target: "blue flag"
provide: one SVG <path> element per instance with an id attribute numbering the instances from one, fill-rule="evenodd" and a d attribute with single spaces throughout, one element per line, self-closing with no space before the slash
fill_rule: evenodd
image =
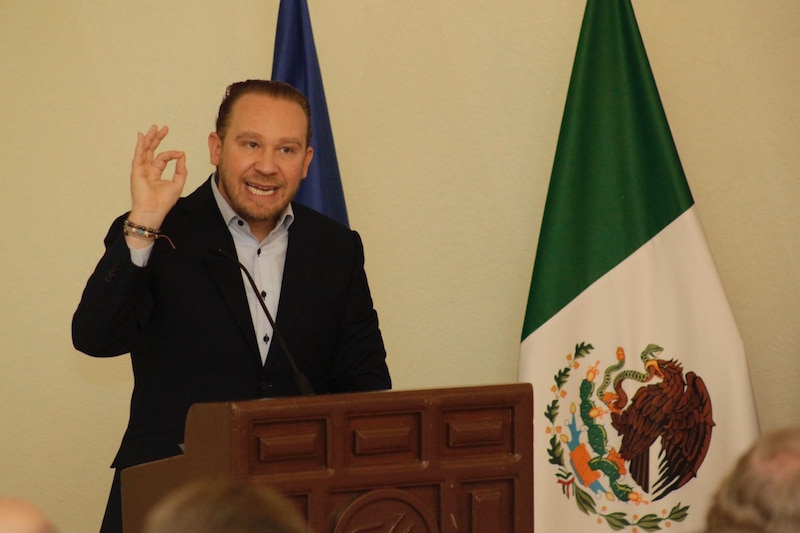
<path id="1" fill-rule="evenodd" d="M 311 145 L 314 150 L 314 157 L 306 178 L 303 182 L 296 197 L 298 202 L 327 215 L 345 225 L 349 225 L 344 196 L 320 69 L 306 0 L 281 0 L 278 17 L 273 61 L 272 80 L 289 83 L 304 93 L 310 102 L 313 135 Z"/>

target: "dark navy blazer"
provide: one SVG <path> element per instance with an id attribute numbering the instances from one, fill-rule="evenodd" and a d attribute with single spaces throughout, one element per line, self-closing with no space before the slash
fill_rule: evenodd
<path id="1" fill-rule="evenodd" d="M 72 321 L 73 346 L 92 356 L 105 357 L 130 353 L 134 376 L 129 423 L 113 466 L 120 468 L 179 454 L 188 410 L 193 403 L 238 400 L 299 394 L 290 367 L 278 342 L 272 342 L 266 364 L 262 365 L 246 296 L 246 288 L 236 264 L 214 252 L 220 247 L 235 258 L 234 242 L 216 205 L 209 180 L 186 198 L 181 198 L 166 218 L 161 229 L 176 244 L 174 251 L 165 239 L 157 239 L 146 268 L 134 266 L 122 232 L 123 216 L 114 221 L 105 239 L 105 251 L 85 289 Z M 391 388 L 384 346 L 366 278 L 362 243 L 357 233 L 302 205 L 293 204 L 295 218 L 289 229 L 287 254 L 276 323 L 302 372 L 306 374 L 316 394 L 378 390 Z"/>

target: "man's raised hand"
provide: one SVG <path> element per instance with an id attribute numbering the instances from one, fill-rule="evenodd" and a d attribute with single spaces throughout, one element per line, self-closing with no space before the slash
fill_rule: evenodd
<path id="1" fill-rule="evenodd" d="M 137 224 L 152 228 L 159 229 L 166 215 L 179 199 L 187 177 L 186 157 L 184 152 L 172 150 L 156 153 L 157 148 L 169 131 L 166 125 L 159 129 L 154 125 L 144 134 L 138 133 L 137 142 L 132 162 L 130 179 L 131 185 L 132 207 L 129 219 Z M 163 174 L 168 164 L 172 160 L 176 160 L 174 172 L 171 179 L 163 179 Z"/>

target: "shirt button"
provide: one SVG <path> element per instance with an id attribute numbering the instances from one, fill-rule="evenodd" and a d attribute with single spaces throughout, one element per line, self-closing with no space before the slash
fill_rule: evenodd
<path id="1" fill-rule="evenodd" d="M 272 384 L 265 380 L 260 381 L 260 388 L 262 392 L 265 392 L 269 390 L 272 386 Z"/>
<path id="2" fill-rule="evenodd" d="M 242 220 L 238 220 L 237 223 L 240 227 L 244 225 L 244 222 Z"/>

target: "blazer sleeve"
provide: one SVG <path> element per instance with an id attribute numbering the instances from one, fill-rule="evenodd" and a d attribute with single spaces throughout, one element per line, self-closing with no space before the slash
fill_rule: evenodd
<path id="1" fill-rule="evenodd" d="M 379 325 L 377 312 L 374 308 L 364 266 L 364 252 L 362 242 L 357 232 L 352 231 L 354 258 L 341 325 L 341 332 L 335 356 L 335 362 L 331 383 L 331 392 L 367 391 L 391 389 L 391 381 L 386 361 L 386 353 Z"/>
<path id="2" fill-rule="evenodd" d="M 89 355 L 103 357 L 120 355 L 131 351 L 139 337 L 151 307 L 152 298 L 148 290 L 148 269 L 138 267 L 131 261 L 129 249 L 123 235 L 124 215 L 113 222 L 104 240 L 105 252 L 88 280 L 72 322 L 72 337 L 75 348 Z"/>

